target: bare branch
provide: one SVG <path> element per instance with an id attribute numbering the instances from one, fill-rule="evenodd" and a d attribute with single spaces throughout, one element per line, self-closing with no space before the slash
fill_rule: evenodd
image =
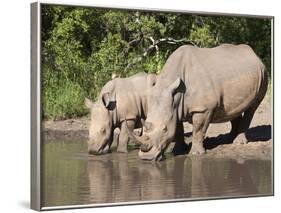
<path id="1" fill-rule="evenodd" d="M 142 55 L 132 62 L 127 65 L 125 69 L 126 72 L 130 67 L 131 67 L 136 64 L 140 62 L 154 49 L 156 50 L 156 54 L 159 54 L 159 46 L 161 43 L 165 43 L 165 42 L 169 44 L 175 45 L 180 43 L 187 44 L 192 44 L 193 46 L 197 46 L 195 42 L 192 41 L 185 38 L 179 39 L 175 39 L 170 37 L 166 38 L 161 38 L 157 40 L 156 40 L 151 36 L 149 37 L 143 37 L 144 39 L 148 39 L 152 44 L 146 49 L 144 51 Z M 132 43 L 134 41 L 133 39 Z"/>
<path id="2" fill-rule="evenodd" d="M 146 57 L 149 52 L 156 47 L 154 46 L 156 45 L 150 45 L 144 52 L 142 55 L 144 57 Z"/>
<path id="3" fill-rule="evenodd" d="M 137 38 L 129 42 L 128 43 L 129 46 L 133 45 L 135 43 L 139 43 L 141 39 L 142 38 Z"/>
<path id="4" fill-rule="evenodd" d="M 155 39 L 154 41 L 153 37 L 150 36 L 149 39 L 152 43 L 152 45 L 155 45 Z"/>
<path id="5" fill-rule="evenodd" d="M 157 44 L 160 43 L 166 42 L 170 44 L 184 43 L 188 44 L 188 43 L 193 45 L 196 46 L 197 46 L 194 42 L 185 38 L 180 39 L 176 40 L 178 39 L 174 39 L 169 37 L 167 38 L 163 38 L 158 40 Z"/>

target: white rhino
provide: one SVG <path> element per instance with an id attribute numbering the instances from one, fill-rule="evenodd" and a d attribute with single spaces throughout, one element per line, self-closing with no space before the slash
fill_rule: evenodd
<path id="1" fill-rule="evenodd" d="M 160 160 L 169 143 L 175 140 L 176 144 L 174 150 L 176 152 L 183 147 L 184 142 L 183 133 L 183 122 L 187 121 L 193 125 L 191 154 L 200 154 L 205 153 L 203 142 L 207 129 L 210 123 L 218 123 L 231 121 L 232 127 L 231 133 L 234 142 L 241 143 L 247 143 L 245 132 L 248 128 L 256 110 L 266 93 L 267 87 L 267 75 L 265 71 L 265 67 L 259 58 L 248 45 L 236 45 L 224 44 L 214 48 L 200 48 L 189 45 L 182 46 L 175 50 L 168 59 L 156 81 L 155 85 L 149 90 L 147 118 L 144 125 L 146 127 L 142 136 L 136 136 L 129 131 L 130 136 L 142 143 L 141 149 L 139 155 L 142 159 L 155 160 Z"/>
<path id="2" fill-rule="evenodd" d="M 124 130 L 124 120 L 126 119 L 128 124 L 128 128 L 132 131 L 134 128 L 141 127 L 141 120 L 146 118 L 147 106 L 147 88 L 150 88 L 154 84 L 156 77 L 154 74 L 139 73 L 135 75 L 127 78 L 116 78 L 106 83 L 106 85 L 101 90 L 99 98 L 95 103 L 86 98 L 85 101 L 85 105 L 91 110 L 91 120 L 89 129 L 88 152 L 91 154 L 100 154 L 108 152 L 112 143 L 115 128 L 120 128 L 120 131 L 117 148 L 117 152 L 127 152 L 127 144 L 129 139 L 125 126 Z"/>

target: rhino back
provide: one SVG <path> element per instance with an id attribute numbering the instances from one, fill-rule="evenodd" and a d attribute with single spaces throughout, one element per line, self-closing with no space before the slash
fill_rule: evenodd
<path id="1" fill-rule="evenodd" d="M 118 116 L 120 121 L 123 121 L 125 119 L 130 119 L 141 118 L 145 117 L 146 113 L 146 91 L 147 83 L 146 85 L 147 74 L 145 73 L 139 73 L 137 74 L 127 78 L 118 78 L 113 80 L 115 84 L 115 89 L 117 105 L 117 110 Z"/>
<path id="2" fill-rule="evenodd" d="M 213 48 L 199 48 L 191 46 L 183 46 L 177 49 L 169 58 L 162 71 L 161 76 L 163 87 L 179 77 L 184 81 L 187 89 L 184 98 L 184 114 L 186 115 L 192 111 L 214 108 L 216 108 L 213 122 L 221 122 L 230 119 L 245 110 L 258 98 L 264 86 L 263 82 L 265 78 L 264 66 L 260 60 L 249 46 L 245 45 L 233 45 L 226 44 Z"/>

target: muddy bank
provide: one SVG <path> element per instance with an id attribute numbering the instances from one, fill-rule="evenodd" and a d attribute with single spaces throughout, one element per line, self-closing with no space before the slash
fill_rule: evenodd
<path id="1" fill-rule="evenodd" d="M 271 159 L 272 153 L 272 125 L 271 106 L 269 97 L 266 97 L 257 110 L 250 127 L 246 133 L 249 143 L 245 145 L 237 145 L 232 143 L 228 136 L 231 127 L 230 122 L 219 124 L 211 124 L 207 132 L 207 137 L 204 143 L 207 153 L 205 156 L 216 157 L 227 157 L 244 160 L 242 158 L 254 158 Z M 44 141 L 69 140 L 86 140 L 88 136 L 88 128 L 90 120 L 89 116 L 76 119 L 71 119 L 60 121 L 43 121 L 43 135 Z M 191 137 L 187 140 L 191 140 L 192 124 L 186 123 L 184 125 L 186 137 Z"/>
<path id="2" fill-rule="evenodd" d="M 71 119 L 59 121 L 43 121 L 43 136 L 44 140 L 59 140 L 64 139 L 62 140 L 79 139 L 86 139 L 88 136 L 88 128 L 90 120 L 90 116 L 86 116 L 79 118 L 75 119 Z"/>

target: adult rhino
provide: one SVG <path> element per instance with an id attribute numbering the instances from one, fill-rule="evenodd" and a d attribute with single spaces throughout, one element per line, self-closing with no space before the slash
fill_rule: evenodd
<path id="1" fill-rule="evenodd" d="M 154 74 L 139 73 L 135 75 L 127 78 L 116 78 L 106 83 L 106 84 L 102 89 L 99 98 L 95 103 L 86 98 L 85 101 L 85 105 L 91 110 L 91 120 L 89 129 L 88 152 L 91 154 L 100 154 L 108 152 L 112 143 L 115 128 L 120 128 L 119 137 L 117 147 L 117 152 L 127 152 L 127 144 L 129 139 L 125 126 L 124 130 L 124 120 L 127 119 L 128 127 L 131 132 L 134 128 L 141 127 L 141 119 L 146 119 L 147 105 L 147 88 L 150 88 L 155 81 L 156 77 Z"/>
<path id="2" fill-rule="evenodd" d="M 175 139 L 176 143 L 174 149 L 174 153 L 183 148 L 184 143 L 183 132 L 183 122 L 187 121 L 193 125 L 191 154 L 200 154 L 205 153 L 203 142 L 207 129 L 210 123 L 218 123 L 231 121 L 232 127 L 230 134 L 236 143 L 248 143 L 244 133 L 248 128 L 255 112 L 260 103 L 264 97 L 267 89 L 267 77 L 263 63 L 249 46 L 245 45 L 236 45 L 224 44 L 214 48 L 200 48 L 188 45 L 182 46 L 175 50 L 168 59 L 150 92 L 147 118 L 144 125 L 146 127 L 142 136 L 138 137 L 130 132 L 130 136 L 142 143 L 141 149 L 139 153 L 140 158 L 150 160 L 160 160 L 169 143 Z"/>

